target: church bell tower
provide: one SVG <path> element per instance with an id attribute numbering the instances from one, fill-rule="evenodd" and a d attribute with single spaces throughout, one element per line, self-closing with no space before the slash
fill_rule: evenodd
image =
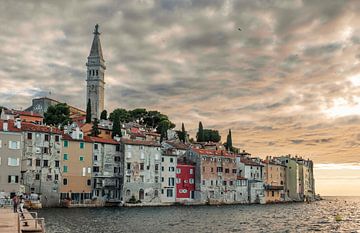
<path id="1" fill-rule="evenodd" d="M 104 87 L 105 83 L 104 78 L 105 68 L 106 70 L 105 62 L 103 58 L 102 50 L 101 46 L 100 39 L 99 25 L 97 23 L 93 32 L 94 36 L 89 56 L 88 55 L 88 60 L 86 64 L 87 68 L 87 78 L 86 80 L 87 84 L 86 107 L 90 100 L 91 106 L 91 117 L 92 119 L 96 118 L 99 119 L 101 113 L 104 109 Z"/>

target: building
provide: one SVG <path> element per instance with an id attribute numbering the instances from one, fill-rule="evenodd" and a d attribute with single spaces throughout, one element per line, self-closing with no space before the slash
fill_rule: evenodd
<path id="1" fill-rule="evenodd" d="M 190 202 L 194 201 L 195 195 L 195 173 L 196 165 L 183 159 L 178 159 L 176 169 L 176 202 Z"/>
<path id="2" fill-rule="evenodd" d="M 22 141 L 22 134 L 19 129 L 14 125 L 14 121 L 10 120 L 8 121 L 4 121 L 0 120 L 0 192 L 4 192 L 6 196 L 12 196 L 17 193 L 21 191 L 20 185 L 21 169 L 21 163 L 23 145 Z"/>
<path id="3" fill-rule="evenodd" d="M 26 109 L 24 110 L 26 111 L 36 113 L 42 115 L 40 116 L 44 116 L 44 114 L 50 106 L 54 106 L 60 103 L 64 103 L 57 100 L 47 97 L 43 97 L 39 98 L 36 98 L 32 99 L 32 105 Z M 70 112 L 70 116 L 79 115 L 86 115 L 86 112 L 73 106 L 69 105 L 68 104 Z"/>
<path id="4" fill-rule="evenodd" d="M 20 119 L 21 121 L 37 123 L 38 124 L 42 124 L 43 122 L 43 118 L 40 114 L 33 112 L 27 111 L 9 110 L 5 109 L 1 112 L 1 116 L 0 119 L 6 120 L 13 119 L 11 120 Z"/>
<path id="5" fill-rule="evenodd" d="M 259 161 L 255 160 L 254 160 L 249 157 L 238 156 L 238 160 L 240 160 L 239 164 L 238 171 L 239 176 L 246 179 L 248 183 L 248 203 L 259 203 L 264 204 L 265 202 L 264 188 L 263 173 L 263 167 L 264 167 Z"/>
<path id="6" fill-rule="evenodd" d="M 120 203 L 122 194 L 123 174 L 123 161 L 121 156 L 120 147 L 120 142 L 112 139 L 105 139 L 97 137 L 90 137 L 90 139 L 93 143 L 92 164 L 93 195 L 92 196 L 100 199 L 103 204 L 112 204 L 116 205 Z"/>
<path id="7" fill-rule="evenodd" d="M 264 162 L 265 168 L 264 166 L 264 171 L 265 193 L 265 199 L 266 203 L 279 202 L 285 201 L 285 192 L 286 170 L 286 166 L 284 166 L 281 162 L 281 161 L 274 159 L 268 156 Z"/>
<path id="8" fill-rule="evenodd" d="M 161 186 L 161 173 L 160 169 L 161 165 L 161 148 L 159 143 L 155 141 L 135 140 L 123 138 L 121 140 L 121 148 L 122 156 L 124 159 L 124 173 L 123 196 L 123 200 L 126 202 L 140 202 L 146 204 L 157 204 L 161 202 L 160 198 Z"/>
<path id="9" fill-rule="evenodd" d="M 22 184 L 24 185 L 26 193 L 32 193 L 41 194 L 41 202 L 44 207 L 53 206 L 57 206 L 59 203 L 59 184 L 61 180 L 60 160 L 61 156 L 61 132 L 58 128 L 18 121 L 17 123 L 23 134 L 24 145 L 23 149 L 24 153 L 22 159 Z"/>
<path id="10" fill-rule="evenodd" d="M 191 148 L 186 155 L 187 159 L 196 164 L 195 185 L 195 199 L 202 203 L 234 203 L 242 201 L 237 193 L 237 168 L 235 155 L 223 150 L 210 150 Z"/>
<path id="11" fill-rule="evenodd" d="M 166 149 L 168 150 L 163 150 L 161 158 L 161 202 L 166 203 L 174 203 L 176 200 L 176 185 L 182 181 L 176 179 L 177 156 L 177 155 L 173 149 Z"/>
<path id="12" fill-rule="evenodd" d="M 92 196 L 92 165 L 93 167 L 92 161 L 93 143 L 88 136 L 84 136 L 78 127 L 75 126 L 70 129 L 66 129 L 62 139 L 62 146 L 63 146 L 61 163 L 62 179 L 60 190 L 60 196 L 61 200 L 71 199 L 71 205 L 84 204 L 88 204 Z"/>
<path id="13" fill-rule="evenodd" d="M 286 166 L 286 196 L 292 201 L 302 201 L 303 199 L 303 189 L 301 188 L 302 184 L 302 169 L 299 165 L 297 161 L 297 158 L 294 158 L 289 155 L 286 156 L 276 157 L 279 160 Z"/>
<path id="14" fill-rule="evenodd" d="M 103 55 L 100 40 L 100 33 L 98 29 L 100 27 L 96 23 L 94 33 L 93 31 L 94 36 L 89 56 L 88 55 L 88 60 L 86 64 L 87 68 L 87 77 L 86 81 L 87 85 L 86 105 L 90 100 L 91 106 L 91 117 L 92 119 L 96 118 L 99 119 L 101 113 L 104 109 L 104 87 L 105 83 L 104 79 L 105 69 L 106 69 L 105 62 L 103 58 Z"/>
<path id="15" fill-rule="evenodd" d="M 308 159 L 309 160 L 304 160 L 304 164 L 306 167 L 308 171 L 308 175 L 307 182 L 305 182 L 305 199 L 308 200 L 314 200 L 315 198 L 315 181 L 313 171 L 313 163 L 312 161 Z"/>

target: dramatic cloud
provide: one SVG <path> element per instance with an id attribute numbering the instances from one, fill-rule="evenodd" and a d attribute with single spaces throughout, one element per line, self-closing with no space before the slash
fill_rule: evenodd
<path id="1" fill-rule="evenodd" d="M 360 138 L 358 132 L 360 128 L 360 33 L 360 4 L 356 1 L 224 1 L 174 0 L 152 1 L 141 0 L 135 1 L 9 1 L 2 1 L 0 21 L 2 30 L 0 37 L 0 51 L 2 58 L 0 65 L 0 104 L 12 108 L 24 108 L 29 106 L 32 98 L 47 95 L 81 108 L 85 108 L 85 90 L 86 62 L 92 40 L 92 31 L 96 23 L 100 24 L 102 46 L 107 68 L 106 73 L 106 108 L 110 111 L 117 107 L 130 108 L 144 107 L 167 113 L 179 127 L 182 121 L 193 137 L 197 129 L 198 122 L 202 121 L 205 128 L 211 127 L 219 129 L 225 140 L 227 129 L 232 128 L 234 144 L 256 155 L 296 154 L 323 163 L 350 163 L 359 161 L 360 151 Z"/>

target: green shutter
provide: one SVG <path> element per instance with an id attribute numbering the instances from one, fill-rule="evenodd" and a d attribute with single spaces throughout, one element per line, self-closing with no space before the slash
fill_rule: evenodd
<path id="1" fill-rule="evenodd" d="M 84 143 L 82 142 L 80 142 L 80 149 L 83 149 L 84 147 Z"/>
<path id="2" fill-rule="evenodd" d="M 64 143 L 64 147 L 68 147 L 68 141 L 65 140 Z"/>
<path id="3" fill-rule="evenodd" d="M 68 167 L 67 166 L 63 166 L 63 172 L 65 172 L 63 173 L 68 172 Z"/>
<path id="4" fill-rule="evenodd" d="M 79 159 L 80 161 L 84 161 L 84 157 L 82 156 L 80 156 Z"/>
<path id="5" fill-rule="evenodd" d="M 64 154 L 63 160 L 68 160 L 68 154 Z"/>

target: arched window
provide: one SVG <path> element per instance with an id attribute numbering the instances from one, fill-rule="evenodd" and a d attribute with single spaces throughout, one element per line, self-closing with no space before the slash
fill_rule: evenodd
<path id="1" fill-rule="evenodd" d="M 130 189 L 126 190 L 126 196 L 130 196 L 131 195 L 131 191 L 129 190 Z"/>
<path id="2" fill-rule="evenodd" d="M 139 191 L 139 200 L 143 200 L 144 198 L 144 191 L 145 190 L 141 189 Z"/>

